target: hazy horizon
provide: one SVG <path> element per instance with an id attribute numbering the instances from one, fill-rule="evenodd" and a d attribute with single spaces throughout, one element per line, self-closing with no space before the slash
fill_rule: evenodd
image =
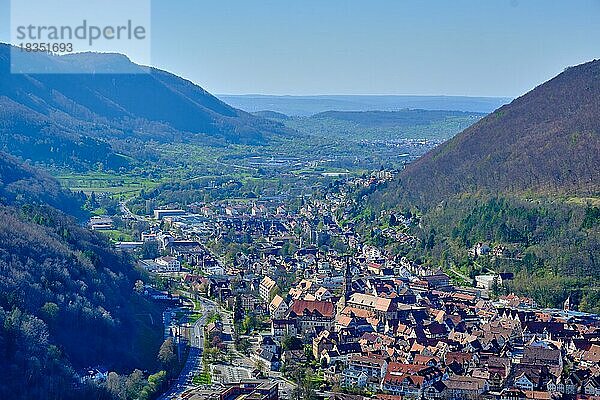
<path id="1" fill-rule="evenodd" d="M 539 0 L 501 0 L 486 2 L 467 0 L 449 2 L 432 0 L 427 2 L 378 0 L 370 2 L 354 0 L 325 2 L 314 0 L 299 2 L 274 1 L 254 2 L 231 0 L 220 2 L 199 2 L 191 0 L 168 2 L 153 0 L 152 8 L 151 65 L 174 73 L 198 84 L 211 93 L 289 95 L 337 94 L 344 95 L 370 94 L 379 95 L 436 95 L 482 97 L 517 97 L 562 72 L 565 68 L 598 58 L 600 1 L 550 2 Z M 0 14 L 5 22 L 0 28 L 0 41 L 8 38 L 9 0 L 0 0 Z M 135 49 L 127 54 L 133 61 L 140 60 Z"/>
<path id="2" fill-rule="evenodd" d="M 504 97 L 425 95 L 347 95 L 275 95 L 253 94 L 240 95 L 214 94 L 221 100 L 235 107 L 248 112 L 273 111 L 292 116 L 308 116 L 327 111 L 395 111 L 410 109 L 472 112 L 477 113 L 489 113 L 512 101 L 512 98 Z"/>
<path id="3" fill-rule="evenodd" d="M 504 96 L 498 96 L 492 95 L 488 96 L 484 95 L 478 96 L 473 95 L 447 94 L 435 94 L 425 95 L 406 93 L 390 94 L 368 93 L 355 93 L 351 94 L 329 93 L 305 94 L 288 94 L 266 93 L 218 93 L 212 92 L 213 96 L 225 96 L 248 97 L 254 96 L 259 97 L 259 96 L 272 97 L 299 97 L 303 98 L 318 97 L 334 97 L 338 96 L 349 97 L 447 97 L 470 98 L 510 99 L 514 99 L 516 97 Z"/>

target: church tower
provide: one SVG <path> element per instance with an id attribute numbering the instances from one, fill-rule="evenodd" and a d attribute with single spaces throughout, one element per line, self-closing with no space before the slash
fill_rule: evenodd
<path id="1" fill-rule="evenodd" d="M 347 302 L 350 298 L 352 293 L 352 277 L 350 260 L 349 256 L 346 256 L 345 262 L 344 279 L 342 287 L 342 292 L 339 300 L 337 304 L 337 309 L 338 315 L 346 306 Z"/>
<path id="2" fill-rule="evenodd" d="M 350 257 L 346 255 L 346 262 L 344 275 L 343 294 L 345 301 L 349 300 L 352 293 L 352 277 Z"/>
<path id="3" fill-rule="evenodd" d="M 571 296 L 570 294 L 563 304 L 563 310 L 566 311 L 570 311 L 574 310 L 573 303 Z"/>

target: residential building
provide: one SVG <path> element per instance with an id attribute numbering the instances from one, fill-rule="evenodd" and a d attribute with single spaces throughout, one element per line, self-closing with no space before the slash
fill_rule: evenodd
<path id="1" fill-rule="evenodd" d="M 288 319 L 293 319 L 297 321 L 296 325 L 300 334 L 315 334 L 319 331 L 333 328 L 335 315 L 335 308 L 333 303 L 324 301 L 294 300 L 288 311 Z"/>
<path id="2" fill-rule="evenodd" d="M 276 283 L 273 279 L 266 275 L 261 282 L 259 286 L 259 295 L 264 302 L 269 303 L 271 299 L 276 292 L 278 288 Z"/>
<path id="3" fill-rule="evenodd" d="M 160 257 L 156 259 L 155 258 L 155 262 L 158 266 L 158 272 L 180 272 L 181 268 L 181 264 L 176 258 L 169 256 Z"/>

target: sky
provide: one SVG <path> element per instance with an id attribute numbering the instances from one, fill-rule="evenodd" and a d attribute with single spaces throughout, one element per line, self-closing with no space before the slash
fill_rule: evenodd
<path id="1" fill-rule="evenodd" d="M 345 94 L 387 94 L 495 96 L 517 97 L 561 72 L 564 68 L 600 57 L 600 0 L 245 0 L 152 0 L 152 20 L 151 63 L 193 81 L 212 93 L 225 94 L 275 94 L 286 95 Z M 10 0 L 0 0 L 0 9 L 6 11 Z M 2 27 L 0 35 L 5 42 L 7 28 Z"/>

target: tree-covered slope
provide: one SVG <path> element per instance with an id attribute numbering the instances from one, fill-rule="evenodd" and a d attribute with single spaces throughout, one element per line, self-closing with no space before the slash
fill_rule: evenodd
<path id="1" fill-rule="evenodd" d="M 153 367 L 137 347 L 136 340 L 144 329 L 156 330 L 159 342 L 162 330 L 160 326 L 151 327 L 149 317 L 147 322 L 138 318 L 138 314 L 152 312 L 151 307 L 140 297 L 134 294 L 133 287 L 137 274 L 129 260 L 112 251 L 106 239 L 82 227 L 77 220 L 51 205 L 71 211 L 77 201 L 61 190 L 55 181 L 0 153 L 0 265 L 0 369 L 3 375 L 0 381 L 0 398 L 23 399 L 57 399 L 80 398 L 83 394 L 74 390 L 75 378 L 74 373 L 77 369 L 98 365 L 121 369 Z"/>
<path id="2" fill-rule="evenodd" d="M 21 163 L 16 158 L 4 153 L 0 152 L 0 205 L 21 205 L 26 204 L 47 205 L 73 215 L 79 215 L 80 207 L 78 200 L 68 191 L 62 188 L 56 180 L 43 172 Z"/>
<path id="3" fill-rule="evenodd" d="M 170 73 L 153 68 L 140 67 L 121 55 L 85 53 L 59 57 L 32 53 L 24 62 L 39 64 L 41 69 L 58 70 L 65 63 L 76 64 L 92 71 L 100 67 L 106 72 L 113 64 L 133 73 L 45 74 L 11 74 L 11 47 L 0 43 L 0 149 L 27 159 L 47 163 L 81 168 L 99 163 L 113 169 L 128 165 L 131 161 L 118 153 L 131 148 L 133 154 L 136 146 L 150 140 L 161 142 L 184 141 L 202 143 L 233 143 L 256 144 L 266 143 L 270 135 L 283 133 L 282 127 L 278 124 L 230 107 L 195 84 Z"/>
<path id="4" fill-rule="evenodd" d="M 517 273 L 517 279 L 501 290 L 513 290 L 534 296 L 542 305 L 558 306 L 570 295 L 586 310 L 600 311 L 600 295 L 597 288 L 600 269 L 600 61 L 594 61 L 565 70 L 558 76 L 496 111 L 408 166 L 397 179 L 370 196 L 363 214 L 374 216 L 381 210 L 410 211 L 420 215 L 419 223 L 410 229 L 419 239 L 417 247 L 397 249 L 421 261 L 445 266 L 449 272 L 456 271 L 473 276 L 489 269 L 496 271 L 509 270 Z M 507 248 L 510 256 L 472 258 L 468 251 L 480 241 L 495 247 Z M 383 244 L 386 240 L 375 238 Z"/>
<path id="5" fill-rule="evenodd" d="M 600 61 L 594 61 L 565 70 L 558 76 L 496 111 L 407 167 L 398 181 L 382 194 L 381 201 L 393 203 L 399 198 L 406 198 L 420 205 L 428 207 L 449 196 L 466 192 L 517 193 L 527 192 L 560 193 L 587 195 L 598 193 L 600 189 L 600 96 Z"/>

